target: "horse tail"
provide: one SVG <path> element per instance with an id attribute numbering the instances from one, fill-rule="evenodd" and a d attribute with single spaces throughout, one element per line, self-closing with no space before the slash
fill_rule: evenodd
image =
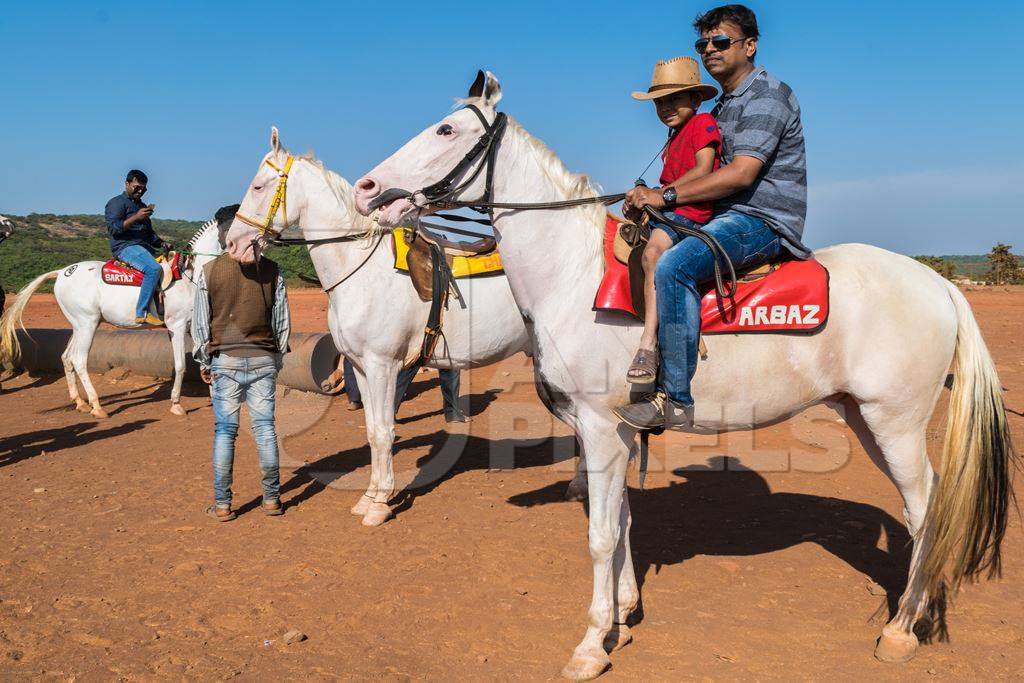
<path id="1" fill-rule="evenodd" d="M 1001 575 L 1001 545 L 1006 531 L 1008 514 L 1013 496 L 1011 485 L 1011 466 L 1016 460 L 1006 417 L 1001 387 L 994 364 L 966 298 L 953 284 L 947 283 L 957 316 L 957 336 L 953 366 L 954 379 L 950 399 L 939 484 L 932 497 L 924 532 L 932 537 L 923 561 L 923 572 L 930 594 L 937 595 L 943 586 L 947 570 L 954 595 L 962 580 L 975 581 L 984 572 L 990 579 Z"/>
<path id="2" fill-rule="evenodd" d="M 24 329 L 22 316 L 31 296 L 45 281 L 56 278 L 61 270 L 56 270 L 42 274 L 29 283 L 18 292 L 15 304 L 8 309 L 0 319 L 0 363 L 13 367 L 20 361 L 21 351 L 17 335 L 17 327 Z"/>

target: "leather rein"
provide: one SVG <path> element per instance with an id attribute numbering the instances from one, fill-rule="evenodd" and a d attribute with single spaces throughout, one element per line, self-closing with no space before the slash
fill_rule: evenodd
<path id="1" fill-rule="evenodd" d="M 591 204 L 610 205 L 623 200 L 627 194 L 622 193 L 548 202 L 495 202 L 491 200 L 496 156 L 499 142 L 507 126 L 507 114 L 498 112 L 493 123 L 489 123 L 481 111 L 474 105 L 466 105 L 480 121 L 485 131 L 461 161 L 440 180 L 415 192 L 397 188 L 387 189 L 368 204 L 371 211 L 396 199 L 408 198 L 419 210 L 433 205 L 444 209 L 467 208 L 489 216 L 490 220 L 475 219 L 457 215 L 435 214 L 450 220 L 469 221 L 489 225 L 493 222 L 493 209 L 520 210 L 537 210 L 569 208 Z M 713 255 L 716 293 L 721 299 L 733 298 L 738 283 L 733 264 L 722 246 L 713 235 L 702 229 L 690 227 L 669 218 L 661 211 L 648 205 L 644 207 L 645 213 L 657 221 L 667 224 L 682 235 L 696 237 L 706 245 Z M 484 192 L 480 199 L 473 201 L 458 200 L 457 196 L 478 178 L 486 167 Z M 485 236 L 478 233 L 441 226 L 429 226 L 466 235 Z M 455 186 L 456 179 L 465 173 L 467 179 Z M 424 199 L 422 204 L 415 202 L 418 195 Z M 467 173 L 475 163 L 475 169 Z M 419 214 L 416 223 L 420 225 Z"/>

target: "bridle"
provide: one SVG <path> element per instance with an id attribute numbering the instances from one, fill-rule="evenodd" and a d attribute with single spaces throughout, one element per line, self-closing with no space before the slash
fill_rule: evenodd
<path id="1" fill-rule="evenodd" d="M 294 155 L 289 155 L 282 169 L 269 159 L 264 159 L 263 163 L 278 172 L 279 178 L 271 204 L 266 216 L 262 221 L 246 216 L 239 211 L 235 213 L 235 218 L 257 229 L 259 237 L 269 237 L 272 241 L 276 236 L 276 232 L 270 228 L 278 210 L 281 209 L 284 223 L 283 231 L 289 227 L 287 215 L 287 182 L 294 159 Z"/>
<path id="2" fill-rule="evenodd" d="M 372 231 L 367 234 L 352 234 L 316 239 L 279 237 L 279 234 L 290 227 L 287 214 L 287 182 L 295 157 L 289 153 L 282 168 L 269 159 L 265 159 L 262 163 L 277 171 L 279 179 L 268 212 L 262 221 L 253 218 L 236 211 L 235 218 L 257 229 L 258 233 L 253 239 L 250 246 L 256 258 L 257 271 L 261 260 L 258 256 L 257 249 L 262 241 L 278 246 L 297 245 L 313 245 L 358 241 L 372 236 Z M 323 288 L 326 293 L 347 280 L 364 266 L 374 254 L 382 241 L 386 231 L 381 231 L 375 243 L 365 258 L 350 272 L 338 281 Z M 278 210 L 282 213 L 283 226 L 279 231 L 275 231 L 272 226 Z"/>

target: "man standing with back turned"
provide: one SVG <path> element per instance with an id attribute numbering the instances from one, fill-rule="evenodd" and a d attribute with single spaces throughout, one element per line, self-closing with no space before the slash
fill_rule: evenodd
<path id="1" fill-rule="evenodd" d="M 806 209 L 807 182 L 805 149 L 799 104 L 791 88 L 755 63 L 759 37 L 756 15 L 747 7 L 735 4 L 715 8 L 697 18 L 693 25 L 700 36 L 694 46 L 708 72 L 721 86 L 723 93 L 712 113 L 721 129 L 723 166 L 706 176 L 660 188 L 636 187 L 628 193 L 626 202 L 638 208 L 648 205 L 659 208 L 714 200 L 715 216 L 703 228 L 717 239 L 738 271 L 774 260 L 786 252 L 794 258 L 810 258 L 811 252 L 802 242 Z M 690 385 L 696 371 L 700 328 L 700 285 L 713 279 L 714 256 L 702 241 L 688 237 L 664 253 L 657 267 L 655 278 L 662 362 L 657 393 L 615 409 L 617 417 L 638 429 L 692 427 L 694 403 Z"/>
<path id="2" fill-rule="evenodd" d="M 231 507 L 234 451 L 242 401 L 247 404 L 262 471 L 263 510 L 266 515 L 281 515 L 283 510 L 279 497 L 279 460 L 274 416 L 276 379 L 283 355 L 289 351 L 290 319 L 285 282 L 276 263 L 260 256 L 254 264 L 242 264 L 225 253 L 207 264 L 197 275 L 191 333 L 195 344 L 193 354 L 200 367 L 203 380 L 212 385 L 215 431 L 213 451 L 214 503 L 206 512 L 218 521 L 230 521 L 237 516 Z"/>

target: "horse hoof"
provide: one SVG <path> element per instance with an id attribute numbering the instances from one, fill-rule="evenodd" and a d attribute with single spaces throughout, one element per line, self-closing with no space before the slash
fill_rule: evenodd
<path id="1" fill-rule="evenodd" d="M 605 637 L 603 644 L 605 651 L 610 653 L 618 650 L 632 642 L 633 638 L 630 628 L 625 624 L 614 624 L 612 628 Z"/>
<path id="2" fill-rule="evenodd" d="M 909 661 L 915 656 L 919 643 L 918 638 L 912 634 L 888 634 L 884 632 L 879 639 L 874 654 L 875 658 L 882 662 L 893 663 L 903 663 Z"/>
<path id="3" fill-rule="evenodd" d="M 97 406 L 90 411 L 91 416 L 101 419 L 105 419 L 109 417 L 108 413 L 105 410 L 98 406 Z"/>
<path id="4" fill-rule="evenodd" d="M 186 411 L 180 404 L 176 403 L 171 405 L 170 412 L 173 414 L 179 416 L 186 416 Z"/>
<path id="5" fill-rule="evenodd" d="M 364 494 L 350 510 L 351 514 L 359 516 L 364 516 L 369 510 L 372 500 Z"/>
<path id="6" fill-rule="evenodd" d="M 575 654 L 562 670 L 561 674 L 564 678 L 575 681 L 585 681 L 594 679 L 601 675 L 610 665 L 610 659 L 606 654 L 602 652 L 603 657 L 588 655 Z"/>
<path id="7" fill-rule="evenodd" d="M 383 503 L 372 502 L 369 506 L 368 510 L 363 518 L 362 523 L 364 526 L 373 527 L 379 526 L 386 522 L 391 516 L 391 510 L 389 506 Z"/>
<path id="8" fill-rule="evenodd" d="M 566 501 L 584 502 L 588 496 L 587 488 L 585 484 L 580 484 L 574 479 L 569 484 L 566 490 L 564 497 Z"/>
<path id="9" fill-rule="evenodd" d="M 91 411 L 91 406 L 87 403 L 80 400 L 75 403 L 75 409 L 80 412 L 87 413 Z"/>

